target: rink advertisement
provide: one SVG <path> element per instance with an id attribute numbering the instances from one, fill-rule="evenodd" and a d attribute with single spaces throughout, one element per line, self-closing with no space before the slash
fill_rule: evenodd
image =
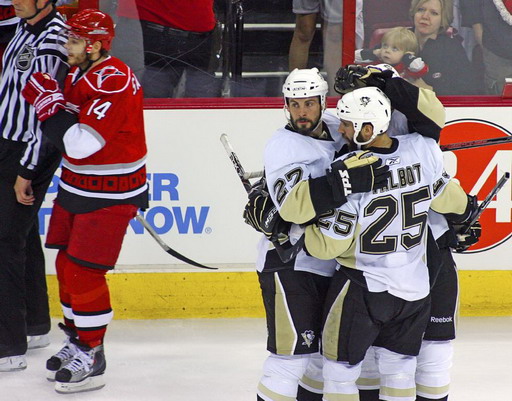
<path id="1" fill-rule="evenodd" d="M 116 274 L 110 276 L 111 285 L 122 287 L 123 302 L 133 302 L 118 317 L 148 317 L 263 316 L 257 280 L 253 272 L 259 235 L 243 222 L 242 215 L 247 195 L 219 139 L 222 133 L 226 133 L 246 172 L 262 169 L 262 154 L 265 143 L 275 130 L 287 123 L 282 109 L 259 109 L 145 110 L 148 145 L 148 168 L 151 200 L 149 209 L 141 212 L 166 244 L 197 262 L 220 268 L 215 272 L 208 272 L 182 263 L 165 252 L 136 220 L 130 223 L 116 270 Z M 512 303 L 506 295 L 512 283 L 511 240 L 511 186 L 510 179 L 482 215 L 482 241 L 465 254 L 454 254 L 460 272 L 462 312 L 468 314 L 512 314 Z M 512 171 L 512 143 L 471 149 L 444 152 L 446 170 L 458 180 L 466 191 L 477 196 L 481 202 L 503 173 Z M 510 108 L 470 107 L 447 107 L 447 125 L 442 134 L 442 144 L 512 135 Z M 44 240 L 58 180 L 56 176 L 40 213 L 40 229 Z M 55 250 L 46 250 L 48 271 L 54 275 Z M 148 302 L 146 290 L 142 291 L 141 284 L 154 295 Z M 158 276 L 138 273 L 163 273 Z M 149 301 L 153 307 L 145 309 Z"/>
<path id="2" fill-rule="evenodd" d="M 259 235 L 243 222 L 241 215 L 246 198 L 246 194 L 219 140 L 221 133 L 227 134 L 246 171 L 261 170 L 263 146 L 274 130 L 286 122 L 281 110 L 243 110 L 146 110 L 146 120 L 148 143 L 148 177 L 150 185 L 150 208 L 141 213 L 168 245 L 202 263 L 246 267 L 253 265 L 256 256 L 255 248 Z M 456 256 L 460 269 L 480 270 L 512 269 L 512 265 L 507 256 L 510 252 L 512 228 L 511 215 L 511 182 L 509 181 L 488 206 L 480 220 L 483 227 L 481 241 L 466 254 Z M 512 143 L 444 152 L 446 170 L 459 181 L 465 190 L 482 201 L 503 173 L 512 171 Z M 504 112 L 496 108 L 447 108 L 447 125 L 443 131 L 442 144 L 512 135 L 511 123 Z M 134 220 L 128 230 L 119 264 L 127 268 L 140 266 L 161 269 L 182 265 L 160 249 L 140 224 Z M 51 200 L 56 193 L 58 179 L 56 175 L 41 211 L 41 233 L 45 235 L 51 208 Z"/>
<path id="3" fill-rule="evenodd" d="M 453 152 L 445 152 L 445 166 L 452 176 L 459 180 L 461 184 L 469 194 L 477 196 L 478 200 L 481 202 L 505 172 L 510 174 L 512 157 L 512 142 L 484 147 L 466 149 Z M 511 207 L 511 184 L 509 180 L 500 192 L 495 196 L 486 209 L 479 220 L 484 228 L 479 242 L 468 250 L 468 254 L 485 253 L 507 242 L 512 234 Z M 469 141 L 479 139 L 486 139 L 512 136 L 512 132 L 505 127 L 488 120 L 472 118 L 450 119 L 442 133 L 442 144 L 450 142 Z"/>

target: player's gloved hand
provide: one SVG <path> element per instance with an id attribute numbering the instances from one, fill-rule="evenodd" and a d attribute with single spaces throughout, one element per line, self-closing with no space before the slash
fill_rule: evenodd
<path id="1" fill-rule="evenodd" d="M 461 220 L 455 221 L 449 221 L 455 234 L 457 242 L 454 248 L 456 252 L 464 252 L 472 245 L 478 242 L 481 235 L 481 226 L 478 220 L 475 219 L 479 212 L 477 196 L 467 195 L 468 203 L 464 214 Z M 471 222 L 475 220 L 475 222 L 471 224 Z"/>
<path id="2" fill-rule="evenodd" d="M 402 58 L 403 63 L 406 68 L 413 72 L 419 72 L 425 69 L 425 63 L 422 59 L 421 57 L 417 57 L 410 53 L 406 53 Z"/>
<path id="3" fill-rule="evenodd" d="M 66 109 L 66 103 L 57 81 L 48 75 L 37 71 L 36 73 L 32 74 L 21 92 L 26 101 L 35 107 L 37 116 L 40 121 L 44 121 L 55 114 L 61 109 Z"/>
<path id="4" fill-rule="evenodd" d="M 245 207 L 243 214 L 244 221 L 257 231 L 263 233 L 271 242 L 286 236 L 290 226 L 290 223 L 284 221 L 280 216 L 268 192 L 265 178 L 263 178 L 255 184 L 249 195 L 249 199 Z"/>
<path id="5" fill-rule="evenodd" d="M 466 251 L 471 246 L 477 243 L 481 236 L 481 226 L 478 220 L 475 223 L 469 226 L 463 224 L 461 225 L 453 225 L 456 236 L 457 243 L 455 247 L 455 251 L 459 253 Z"/>
<path id="6" fill-rule="evenodd" d="M 349 65 L 340 68 L 336 74 L 334 86 L 335 91 L 340 94 L 344 94 L 356 89 L 369 86 L 377 87 L 382 90 L 385 90 L 386 80 L 393 77 L 393 71 L 389 70 L 384 70 L 371 66 L 365 67 L 358 65 Z"/>
<path id="7" fill-rule="evenodd" d="M 343 160 L 337 160 L 331 164 L 331 170 L 327 172 L 327 180 L 331 186 L 335 200 L 345 199 L 349 195 L 353 193 L 362 193 L 385 187 L 387 185 L 390 174 L 388 166 L 382 166 L 382 160 L 368 151 L 358 153 Z"/>

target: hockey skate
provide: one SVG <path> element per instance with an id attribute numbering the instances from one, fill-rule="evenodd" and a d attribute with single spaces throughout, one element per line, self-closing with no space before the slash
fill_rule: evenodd
<path id="1" fill-rule="evenodd" d="M 59 327 L 65 332 L 66 336 L 66 340 L 64 341 L 64 345 L 60 351 L 47 360 L 46 364 L 47 372 L 47 379 L 50 381 L 55 381 L 55 373 L 71 360 L 78 351 L 77 344 L 76 346 L 77 339 L 77 335 L 75 331 L 61 323 L 59 323 Z"/>
<path id="2" fill-rule="evenodd" d="M 25 355 L 19 355 L 17 356 L 11 356 L 0 358 L 0 372 L 11 372 L 18 371 L 26 369 L 27 365 Z"/>
<path id="3" fill-rule="evenodd" d="M 28 336 L 27 339 L 27 343 L 28 349 L 37 349 L 46 347 L 50 345 L 50 338 L 48 334 L 42 334 L 44 335 Z"/>
<path id="4" fill-rule="evenodd" d="M 103 374 L 106 368 L 106 361 L 105 359 L 103 345 L 92 348 L 81 344 L 77 346 L 77 352 L 71 360 L 62 368 L 56 373 L 55 378 L 56 382 L 55 389 L 58 393 L 74 393 L 94 390 L 102 388 L 105 384 Z"/>

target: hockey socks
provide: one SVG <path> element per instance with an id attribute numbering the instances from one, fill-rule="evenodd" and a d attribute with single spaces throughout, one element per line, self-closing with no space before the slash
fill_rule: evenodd
<path id="1" fill-rule="evenodd" d="M 306 389 L 299 385 L 298 390 L 297 397 L 297 401 L 322 401 L 323 394 L 314 393 Z"/>

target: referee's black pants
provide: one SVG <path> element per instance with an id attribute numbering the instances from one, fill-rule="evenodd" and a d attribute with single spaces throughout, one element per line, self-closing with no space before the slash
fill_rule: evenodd
<path id="1" fill-rule="evenodd" d="M 14 187 L 20 166 L 20 161 L 25 147 L 24 143 L 0 139 L 0 358 L 8 356 L 23 355 L 27 349 L 27 325 L 26 320 L 27 306 L 26 297 L 30 297 L 32 305 L 40 305 L 47 301 L 46 284 L 35 284 L 35 280 L 45 279 L 44 270 L 44 263 L 31 263 L 26 270 L 27 238 L 38 217 L 38 213 L 49 185 L 56 169 L 60 162 L 60 152 L 48 145 L 42 151 L 39 165 L 31 184 L 35 198 L 35 203 L 30 206 L 23 205 L 17 202 Z M 31 292 L 27 292 L 27 277 Z"/>
<path id="2" fill-rule="evenodd" d="M 27 239 L 26 250 L 25 277 L 26 295 L 26 303 L 27 313 L 26 318 L 27 336 L 35 336 L 47 334 L 51 328 L 51 323 L 49 309 L 47 284 L 46 279 L 46 271 L 45 258 L 39 232 L 39 223 L 37 218 L 29 232 Z"/>

